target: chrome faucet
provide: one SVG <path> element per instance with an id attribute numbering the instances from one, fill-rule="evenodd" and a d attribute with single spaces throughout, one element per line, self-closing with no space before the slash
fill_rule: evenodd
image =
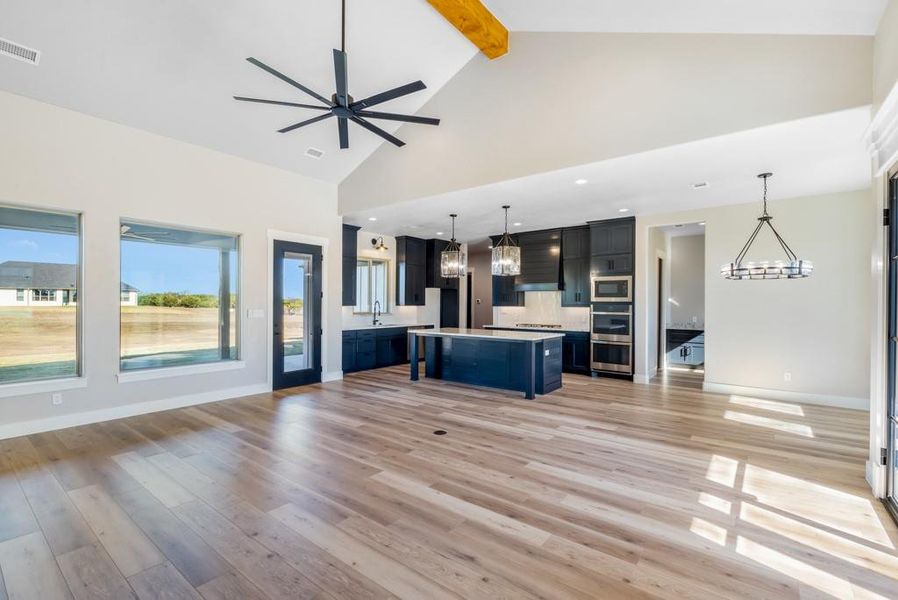
<path id="1" fill-rule="evenodd" d="M 373 325 L 376 326 L 379 324 L 378 316 L 381 316 L 382 314 L 380 306 L 381 306 L 379 300 L 375 300 L 373 310 Z"/>

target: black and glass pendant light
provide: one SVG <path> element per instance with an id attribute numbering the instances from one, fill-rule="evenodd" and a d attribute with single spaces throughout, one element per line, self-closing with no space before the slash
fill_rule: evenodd
<path id="1" fill-rule="evenodd" d="M 762 173 L 757 176 L 763 180 L 763 211 L 754 230 L 734 261 L 723 265 L 721 269 L 721 274 L 724 278 L 734 280 L 757 279 L 791 279 L 806 278 L 810 276 L 813 270 L 813 265 L 810 261 L 799 259 L 773 226 L 772 219 L 767 210 L 767 199 L 768 179 L 772 177 L 772 173 Z M 743 262 L 758 235 L 765 225 L 770 229 L 785 254 L 786 260 L 772 260 Z"/>
<path id="2" fill-rule="evenodd" d="M 502 237 L 492 250 L 491 269 L 492 275 L 501 276 L 515 276 L 520 274 L 521 270 L 521 253 L 520 248 L 512 239 L 508 232 L 508 214 L 509 204 L 502 207 L 505 211 L 505 229 Z"/>
<path id="3" fill-rule="evenodd" d="M 451 214 L 452 222 L 452 234 L 451 241 L 441 253 L 441 276 L 444 278 L 460 278 L 466 276 L 467 271 L 466 256 L 457 242 L 455 238 L 455 221 L 458 215 L 456 214 Z"/>

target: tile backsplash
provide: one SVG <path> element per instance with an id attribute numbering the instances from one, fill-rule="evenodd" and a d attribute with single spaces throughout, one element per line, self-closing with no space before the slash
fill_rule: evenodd
<path id="1" fill-rule="evenodd" d="M 586 307 L 561 307 L 561 291 L 547 291 L 543 292 L 525 292 L 525 307 L 493 307 L 493 325 L 507 327 L 514 326 L 519 323 L 550 324 L 561 325 L 563 329 L 574 331 L 588 331 L 590 327 L 590 309 Z"/>

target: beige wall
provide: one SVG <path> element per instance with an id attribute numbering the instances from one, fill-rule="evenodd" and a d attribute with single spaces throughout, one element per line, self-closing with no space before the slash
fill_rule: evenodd
<path id="1" fill-rule="evenodd" d="M 874 112 L 883 102 L 898 80 L 898 0 L 890 0 L 879 26 L 874 42 L 873 79 L 873 92 Z"/>
<path id="2" fill-rule="evenodd" d="M 335 186 L 277 169 L 16 96 L 0 92 L 0 202 L 82 212 L 84 233 L 82 309 L 83 313 L 83 361 L 87 387 L 64 392 L 62 406 L 52 406 L 47 393 L 0 398 L 0 426 L 44 418 L 65 417 L 88 411 L 108 411 L 122 415 L 132 404 L 187 397 L 208 399 L 263 390 L 269 385 L 269 229 L 322 238 L 330 245 L 325 252 L 323 364 L 324 376 L 339 376 L 341 367 L 340 318 L 341 293 L 341 220 L 337 215 Z M 242 322 L 241 353 L 246 368 L 148 381 L 117 382 L 119 291 L 119 220 L 123 217 L 241 234 L 241 293 Z M 265 318 L 246 319 L 246 309 L 262 310 Z"/>
<path id="3" fill-rule="evenodd" d="M 716 391 L 734 388 L 752 388 L 759 395 L 863 408 L 868 405 L 870 357 L 869 348 L 871 315 L 869 278 L 870 248 L 875 225 L 871 218 L 872 196 L 870 189 L 856 192 L 800 198 L 771 202 L 770 210 L 777 228 L 796 252 L 815 263 L 815 272 L 809 279 L 789 281 L 726 281 L 719 274 L 720 265 L 732 260 L 753 228 L 761 206 L 755 203 L 637 218 L 637 289 L 652 289 L 649 227 L 705 221 L 705 278 L 706 384 Z M 637 293 L 637 378 L 646 378 L 651 364 L 648 340 L 655 335 L 656 321 L 646 294 Z M 756 244 L 749 258 L 779 257 L 775 243 L 766 233 Z M 784 381 L 785 371 L 791 372 L 791 382 Z"/>
<path id="4" fill-rule="evenodd" d="M 439 128 L 404 125 L 397 134 L 408 143 L 409 152 L 383 145 L 339 185 L 341 214 L 347 214 L 368 208 L 597 161 L 714 136 L 870 104 L 873 38 L 856 36 L 712 35 L 514 32 L 511 39 L 512 52 L 494 62 L 478 54 L 418 112 L 442 118 Z"/>
<path id="5" fill-rule="evenodd" d="M 667 309 L 669 326 L 673 328 L 687 324 L 701 327 L 704 321 L 704 281 L 705 275 L 704 252 L 704 235 L 691 235 L 689 236 L 671 236 L 669 243 L 669 260 L 670 278 Z"/>

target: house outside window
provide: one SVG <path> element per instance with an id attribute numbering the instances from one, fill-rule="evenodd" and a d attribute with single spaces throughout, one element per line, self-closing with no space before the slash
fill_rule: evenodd
<path id="1" fill-rule="evenodd" d="M 239 235 L 122 220 L 120 232 L 121 263 L 120 296 L 120 371 L 128 371 L 236 360 L 238 356 L 239 332 L 238 287 Z"/>
<path id="2" fill-rule="evenodd" d="M 80 216 L 76 214 L 0 205 L 0 384 L 75 377 L 80 375 L 80 344 L 79 307 L 74 303 L 80 283 L 80 261 L 81 253 Z"/>

